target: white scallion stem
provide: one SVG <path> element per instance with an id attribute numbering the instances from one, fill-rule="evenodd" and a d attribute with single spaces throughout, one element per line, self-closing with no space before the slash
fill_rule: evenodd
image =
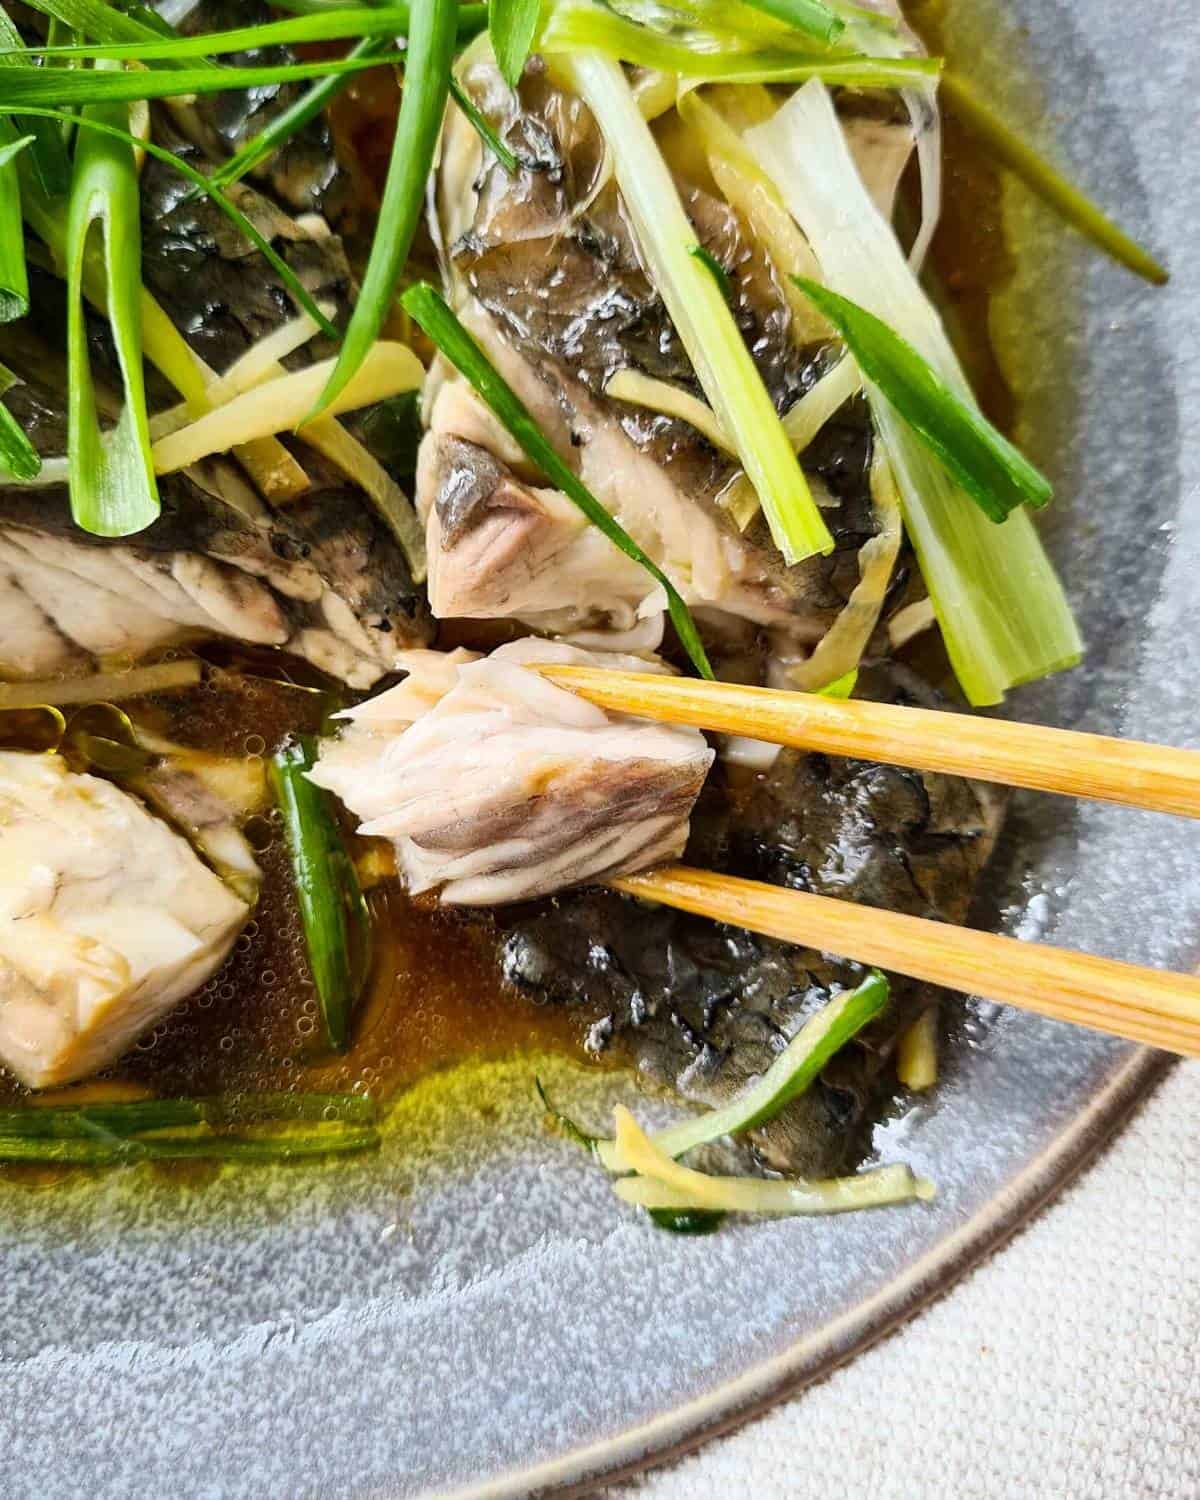
<path id="1" fill-rule="evenodd" d="M 834 545 L 753 360 L 714 276 L 691 252 L 697 235 L 685 212 L 670 173 L 619 64 L 592 52 L 555 59 L 594 114 L 612 156 L 616 177 L 643 256 L 721 429 L 730 435 L 746 473 L 756 489 L 776 543 L 790 564 Z"/>
<path id="2" fill-rule="evenodd" d="M 116 673 L 97 674 L 84 678 L 0 684 L 0 710 L 122 700 L 148 693 L 179 690 L 194 685 L 202 676 L 202 665 L 194 659 L 182 659 Z"/>
<path id="3" fill-rule="evenodd" d="M 1016 510 L 1000 526 L 989 520 L 926 449 L 877 390 L 868 385 L 867 395 L 901 495 L 905 519 L 958 678 L 973 705 L 995 704 L 1013 686 L 1078 662 L 1083 646 L 1060 583 L 1026 512 Z M 907 263 L 891 227 L 875 208 L 858 175 L 827 89 L 814 80 L 795 93 L 771 120 L 748 131 L 745 139 L 775 183 L 816 252 L 827 285 L 862 305 L 906 338 L 964 401 L 974 399 L 941 323 Z"/>

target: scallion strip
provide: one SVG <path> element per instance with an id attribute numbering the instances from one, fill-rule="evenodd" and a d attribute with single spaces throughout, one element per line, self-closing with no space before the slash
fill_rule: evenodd
<path id="1" fill-rule="evenodd" d="M 69 30 L 98 44 L 152 43 L 171 32 L 169 26 L 159 17 L 151 24 L 121 10 L 103 0 L 26 0 L 30 6 Z M 197 65 L 216 71 L 219 66 L 201 57 Z"/>
<path id="2" fill-rule="evenodd" d="M 85 106 L 103 102 L 129 102 L 248 89 L 357 73 L 377 65 L 376 59 L 360 57 L 268 66 L 246 66 L 204 69 L 197 66 L 170 70 L 146 70 L 103 73 L 92 70 L 50 71 L 39 66 L 13 65 L 0 70 L 0 112 L 21 111 L 31 105 Z"/>
<path id="3" fill-rule="evenodd" d="M 998 703 L 1010 687 L 1076 663 L 1083 647 L 1063 590 L 1025 509 L 1015 510 L 1001 526 L 988 520 L 877 390 L 868 391 L 872 412 L 900 494 L 906 531 L 913 544 L 956 675 L 973 705 Z M 969 384 L 935 311 L 908 264 L 891 224 L 880 214 L 861 180 L 828 90 L 815 80 L 796 92 L 769 120 L 745 132 L 744 139 L 780 192 L 818 258 L 823 284 L 861 304 L 901 334 L 963 400 L 972 400 Z"/>
<path id="4" fill-rule="evenodd" d="M 210 174 L 207 180 L 211 187 L 224 188 L 232 185 L 250 172 L 325 109 L 332 99 L 352 81 L 353 75 L 345 74 L 319 80 L 300 97 L 270 120 L 264 128 Z M 348 54 L 351 59 L 383 57 L 392 47 L 391 37 L 366 37 Z"/>
<path id="5" fill-rule="evenodd" d="M 452 73 L 450 79 L 450 93 L 456 105 L 475 131 L 485 146 L 510 175 L 515 173 L 520 165 L 516 156 L 501 138 L 475 104 L 469 93 L 465 90 Z"/>
<path id="6" fill-rule="evenodd" d="M 31 120 L 28 126 L 19 118 L 10 123 L 17 133 L 25 134 L 27 128 L 35 137 L 33 147 L 18 165 L 23 182 L 30 176 L 37 190 L 47 198 L 65 197 L 69 189 L 71 170 L 69 157 L 58 128 L 47 120 Z M 23 38 L 1 5 L 0 7 L 0 65 L 12 65 L 12 61 L 25 53 Z"/>
<path id="7" fill-rule="evenodd" d="M 734 288 L 728 273 L 725 268 L 707 248 L 698 243 L 689 247 L 689 253 L 704 265 L 716 281 L 721 290 L 726 302 L 732 302 L 734 295 Z"/>
<path id="8" fill-rule="evenodd" d="M 409 23 L 409 6 L 354 7 L 227 30 L 201 33 L 192 36 L 170 35 L 143 40 L 110 42 L 88 42 L 69 46 L 28 48 L 31 52 L 47 57 L 81 58 L 157 62 L 198 59 L 275 46 L 289 46 L 351 38 L 385 36 L 389 39 L 406 34 Z"/>
<path id="9" fill-rule="evenodd" d="M 547 54 L 600 53 L 609 58 L 687 77 L 734 83 L 799 83 L 818 76 L 832 86 L 868 88 L 905 88 L 939 75 L 940 58 L 887 58 L 830 53 L 828 57 L 805 57 L 788 50 L 752 50 L 741 47 L 722 34 L 693 28 L 670 36 L 640 25 L 586 0 L 564 0 L 546 13 L 537 42 L 538 51 Z"/>
<path id="10" fill-rule="evenodd" d="M 583 54 L 562 59 L 560 64 L 594 116 L 612 157 L 615 175 L 653 285 L 663 301 L 721 429 L 728 434 L 766 515 L 773 539 L 787 563 L 794 564 L 815 553 L 830 553 L 834 544 L 744 338 L 721 289 L 708 270 L 689 253 L 696 234 L 684 210 L 674 181 L 620 66 L 604 56 Z"/>
<path id="11" fill-rule="evenodd" d="M 809 279 L 795 276 L 791 278 L 838 331 L 867 380 L 871 381 L 990 519 L 998 523 L 1024 503 L 1038 508 L 1048 503 L 1053 493 L 1050 481 L 983 417 L 978 408 L 955 393 L 913 346 L 868 310 Z"/>
<path id="12" fill-rule="evenodd" d="M 361 947 L 369 938 L 369 923 L 355 871 L 345 849 L 327 797 L 305 774 L 315 764 L 315 745 L 310 737 L 301 737 L 282 748 L 270 761 L 270 773 L 290 852 L 309 960 L 328 1042 L 333 1049 L 343 1050 L 349 1042 L 351 1013 L 359 995 L 354 971 L 365 971 L 365 960 L 356 966 L 352 946 L 357 936 Z"/>
<path id="13" fill-rule="evenodd" d="M 0 1135 L 0 1162 L 32 1161 L 90 1166 L 132 1165 L 144 1161 L 186 1160 L 253 1161 L 282 1161 L 359 1152 L 376 1148 L 381 1142 L 378 1130 L 369 1127 L 285 1133 L 252 1137 L 235 1135 L 156 1136 L 133 1138 L 40 1137 Z"/>
<path id="14" fill-rule="evenodd" d="M 846 29 L 846 22 L 820 0 L 747 0 L 748 4 L 777 20 L 782 22 L 802 33 L 827 44 L 833 44 Z"/>
<path id="15" fill-rule="evenodd" d="M 516 88 L 531 50 L 539 19 L 540 7 L 539 0 L 489 0 L 489 33 L 493 51 L 499 70 L 510 88 Z"/>
<path id="16" fill-rule="evenodd" d="M 0 1110 L 0 1136 L 52 1139 L 93 1137 L 97 1128 L 120 1137 L 197 1125 L 242 1125 L 299 1121 L 373 1125 L 378 1114 L 373 1100 L 365 1096 L 340 1094 L 275 1092 L 171 1099 L 154 1099 L 31 1107 Z"/>
<path id="17" fill-rule="evenodd" d="M 1001 164 L 1007 167 L 1065 221 L 1106 254 L 1152 284 L 1163 285 L 1170 278 L 1167 269 L 1114 222 L 1091 199 L 1065 177 L 1001 118 L 960 75 L 948 71 L 941 76 L 941 95 L 948 108 Z"/>
<path id="18" fill-rule="evenodd" d="M 805 1023 L 758 1081 L 731 1103 L 661 1130 L 651 1139 L 656 1149 L 673 1158 L 725 1136 L 743 1133 L 766 1123 L 810 1087 L 830 1059 L 886 1005 L 889 995 L 888 981 L 880 971 L 873 971 L 857 988 L 840 993 Z M 631 1170 L 615 1141 L 599 1141 L 594 1148 L 603 1165 L 615 1172 Z"/>
<path id="19" fill-rule="evenodd" d="M 405 77 L 389 169 L 368 262 L 354 309 L 333 371 L 312 415 L 317 417 L 349 382 L 381 331 L 391 306 L 423 210 L 425 190 L 445 113 L 455 42 L 458 0 L 413 0 L 408 47 L 405 56 Z"/>
<path id="20" fill-rule="evenodd" d="M 209 197 L 234 226 L 263 255 L 295 301 L 329 337 L 337 338 L 337 330 L 296 275 L 267 239 L 211 178 L 207 177 L 183 158 L 151 141 L 138 139 L 126 130 L 94 115 L 72 116 L 61 110 L 29 106 L 29 113 L 34 116 L 73 121 L 85 130 L 98 133 L 141 150 L 167 165 L 193 184 L 197 192 Z"/>
<path id="21" fill-rule="evenodd" d="M 33 135 L 16 136 L 7 120 L 0 122 L 0 187 L 0 324 L 24 317 L 29 309 L 29 293 L 26 263 L 19 174 L 15 159 L 34 139 Z"/>
<path id="22" fill-rule="evenodd" d="M 36 478 L 41 469 L 41 459 L 27 435 L 5 405 L 0 401 L 0 472 L 6 473 L 19 480 L 28 481 Z M 0 396 L 17 382 L 14 374 L 0 364 Z"/>
<path id="23" fill-rule="evenodd" d="M 655 1212 L 740 1212 L 763 1216 L 819 1216 L 930 1200 L 936 1195 L 933 1183 L 916 1176 L 905 1163 L 873 1168 L 853 1176 L 812 1180 L 709 1176 L 671 1163 L 671 1183 L 651 1176 L 623 1177 L 613 1184 L 614 1192 L 623 1202 Z"/>
<path id="24" fill-rule="evenodd" d="M 421 282 L 405 291 L 401 304 L 443 354 L 457 368 L 534 463 L 616 547 L 646 570 L 666 592 L 669 615 L 684 647 L 699 674 L 711 680 L 714 675 L 688 607 L 670 580 L 587 488 L 554 449 L 527 408 L 490 361 L 485 353 L 433 286 Z"/>
<path id="25" fill-rule="evenodd" d="M 160 513 L 151 452 L 142 363 L 141 324 L 141 244 L 138 181 L 133 149 L 121 136 L 127 113 L 125 105 L 94 105 L 80 117 L 81 124 L 93 121 L 116 132 L 84 129 L 76 144 L 66 234 L 68 301 L 68 449 L 71 510 L 76 523 L 94 535 L 125 536 L 146 529 Z M 84 267 L 92 252 L 91 237 L 99 229 L 106 304 L 123 390 L 123 404 L 116 426 L 107 434 L 101 430 L 90 366 L 83 288 Z"/>

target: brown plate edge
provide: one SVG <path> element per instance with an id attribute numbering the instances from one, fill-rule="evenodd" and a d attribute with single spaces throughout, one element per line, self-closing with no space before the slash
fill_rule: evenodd
<path id="1" fill-rule="evenodd" d="M 1175 1058 L 1152 1049 L 1142 1047 L 1132 1052 L 1093 1097 L 1048 1146 L 959 1229 L 942 1240 L 870 1298 L 791 1345 L 786 1351 L 719 1385 L 698 1398 L 606 1440 L 567 1453 L 558 1459 L 476 1486 L 443 1492 L 444 1500 L 488 1500 L 535 1495 L 570 1500 L 680 1458 L 705 1443 L 751 1421 L 775 1405 L 824 1377 L 913 1317 L 1013 1237 L 1036 1213 L 1076 1178 L 1106 1146 L 1165 1075 Z"/>

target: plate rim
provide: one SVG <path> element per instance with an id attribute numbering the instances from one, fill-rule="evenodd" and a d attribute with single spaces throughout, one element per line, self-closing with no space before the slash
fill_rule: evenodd
<path id="1" fill-rule="evenodd" d="M 1123 1056 L 1100 1088 L 1044 1148 L 964 1222 L 866 1300 L 705 1393 L 637 1425 L 531 1468 L 514 1469 L 481 1483 L 427 1492 L 426 1500 L 494 1500 L 530 1496 L 567 1500 L 595 1493 L 597 1486 L 626 1480 L 673 1461 L 750 1422 L 864 1352 L 941 1297 L 1012 1238 L 1091 1164 L 1165 1077 L 1178 1059 L 1147 1047 L 1135 1047 Z"/>

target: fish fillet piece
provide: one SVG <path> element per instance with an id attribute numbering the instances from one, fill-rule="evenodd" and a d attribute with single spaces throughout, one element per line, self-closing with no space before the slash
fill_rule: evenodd
<path id="1" fill-rule="evenodd" d="M 605 395 L 612 375 L 629 369 L 701 395 L 692 367 L 644 265 L 616 186 L 607 176 L 603 140 L 582 101 L 557 87 L 541 62 L 533 58 L 513 91 L 488 59 L 478 59 L 465 68 L 463 82 L 501 137 L 544 170 L 496 171 L 472 130 L 451 113 L 437 175 L 438 224 L 456 311 L 570 467 L 670 578 L 714 640 L 747 626 L 783 636 L 790 651 L 818 643 L 842 610 L 857 578 L 857 553 L 877 530 L 867 482 L 870 437 L 860 404 L 851 404 L 828 425 L 837 441 L 811 444 L 804 461 L 828 501 L 833 554 L 786 567 L 760 514 L 741 529 L 726 506 L 739 493 L 738 465 L 685 422 Z M 582 518 L 563 493 L 545 488 L 458 376 L 437 359 L 425 387 L 426 428 L 417 475 L 417 507 L 426 527 L 431 609 L 436 617 L 517 618 L 541 633 L 623 636 L 663 604 L 648 578 Z M 675 181 L 699 242 L 725 268 L 734 290 L 733 313 L 776 407 L 785 412 L 828 368 L 828 350 L 796 329 L 780 273 L 729 205 L 686 175 L 680 162 Z M 879 191 L 886 194 L 912 138 L 907 128 L 868 119 L 861 132 L 864 152 L 878 167 Z"/>
<path id="2" fill-rule="evenodd" d="M 202 862 L 188 843 L 131 796 L 103 779 L 70 771 L 59 756 L 0 751 L 0 1060 L 29 1087 L 42 1088 L 88 1076 L 110 1063 L 178 1001 L 201 985 L 220 966 L 251 910 Z"/>
<path id="3" fill-rule="evenodd" d="M 513 902 L 644 868 L 679 855 L 687 839 L 690 813 L 714 756 L 699 732 L 605 712 L 550 683 L 532 668 L 543 663 L 575 663 L 617 669 L 648 669 L 645 659 L 585 650 L 541 640 L 523 640 L 502 646 L 484 659 L 461 655 L 455 669 L 435 652 L 408 653 L 409 679 L 343 716 L 351 722 L 340 740 L 325 743 L 311 779 L 335 793 L 362 822 L 361 832 L 393 840 L 399 870 L 413 893 L 438 889 L 443 903 L 485 905 Z"/>

